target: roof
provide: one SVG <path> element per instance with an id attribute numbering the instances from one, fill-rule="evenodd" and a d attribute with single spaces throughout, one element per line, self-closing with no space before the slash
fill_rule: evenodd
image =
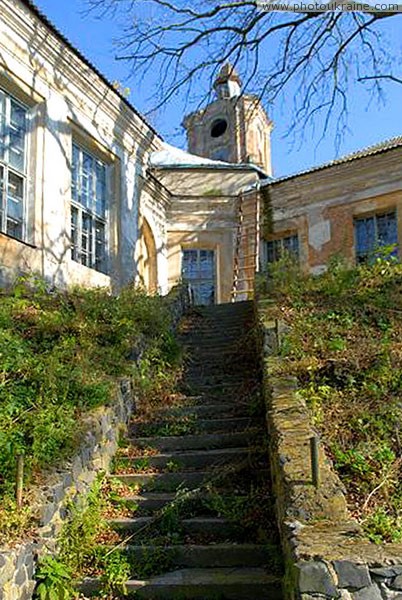
<path id="1" fill-rule="evenodd" d="M 162 150 L 151 153 L 150 158 L 150 166 L 161 169 L 177 169 L 200 168 L 211 169 L 250 170 L 256 171 L 261 176 L 265 176 L 260 167 L 251 163 L 232 163 L 209 159 L 195 155 L 175 147 L 164 142 Z"/>
<path id="2" fill-rule="evenodd" d="M 222 161 L 214 160 L 198 156 L 185 151 L 164 142 L 162 150 L 151 153 L 150 158 L 150 166 L 159 167 L 208 166 L 216 166 L 223 167 L 229 164 Z"/>
<path id="3" fill-rule="evenodd" d="M 272 185 L 311 173 L 349 162 L 358 159 L 382 153 L 402 146 L 402 136 L 397 136 L 376 144 L 354 152 L 329 162 L 293 174 L 263 182 L 260 184 L 263 186 L 268 185 Z"/>
<path id="4" fill-rule="evenodd" d="M 162 136 L 156 131 L 139 111 L 129 102 L 125 96 L 121 94 L 100 70 L 73 45 L 70 41 L 49 19 L 34 3 L 32 0 L 20 0 L 22 4 L 29 8 L 34 15 L 47 27 L 81 60 L 113 91 L 126 106 L 134 112 L 153 133 L 162 139 Z"/>

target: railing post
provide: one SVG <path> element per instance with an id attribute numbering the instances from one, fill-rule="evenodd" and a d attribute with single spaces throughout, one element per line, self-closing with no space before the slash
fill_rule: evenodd
<path id="1" fill-rule="evenodd" d="M 320 485 L 320 481 L 319 458 L 319 439 L 317 435 L 310 438 L 310 447 L 311 467 L 312 483 L 317 489 Z"/>
<path id="2" fill-rule="evenodd" d="M 17 455 L 17 462 L 16 485 L 16 500 L 17 508 L 20 509 L 22 508 L 23 484 L 24 470 L 24 456 L 22 452 Z"/>

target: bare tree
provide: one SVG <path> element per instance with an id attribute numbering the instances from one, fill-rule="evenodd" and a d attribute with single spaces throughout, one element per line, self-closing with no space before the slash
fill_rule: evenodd
<path id="1" fill-rule="evenodd" d="M 293 98 L 293 131 L 313 123 L 316 116 L 322 117 L 324 133 L 332 116 L 337 122 L 337 135 L 341 136 L 347 125 L 348 103 L 348 91 L 353 82 L 359 82 L 367 87 L 370 93 L 381 97 L 385 80 L 401 84 L 400 63 L 387 49 L 382 30 L 386 19 L 400 17 L 390 12 L 266 12 L 259 10 L 254 0 L 200 0 L 196 3 L 191 0 L 149 0 L 145 3 L 138 0 L 87 0 L 91 8 L 103 15 L 123 11 L 127 25 L 120 38 L 117 58 L 131 62 L 132 74 L 143 77 L 151 70 L 157 69 L 160 74 L 153 110 L 162 106 L 183 92 L 194 105 L 193 89 L 199 89 L 199 82 L 214 79 L 223 63 L 230 61 L 243 75 L 243 92 L 255 94 L 267 104 L 272 103 L 290 86 L 297 91 Z"/>

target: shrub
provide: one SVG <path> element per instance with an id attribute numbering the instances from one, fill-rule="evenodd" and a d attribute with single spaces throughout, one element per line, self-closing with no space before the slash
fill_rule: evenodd
<path id="1" fill-rule="evenodd" d="M 113 296 L 105 289 L 77 289 L 48 292 L 43 281 L 21 279 L 10 293 L 0 295 L 0 447 L 0 500 L 9 504 L 14 493 L 16 461 L 17 453 L 25 453 L 25 484 L 37 479 L 39 471 L 53 466 L 72 453 L 82 435 L 81 425 L 83 413 L 110 402 L 115 377 L 129 376 L 149 391 L 156 388 L 168 391 L 174 372 L 172 366 L 178 361 L 178 350 L 170 331 L 171 317 L 165 301 L 157 296 L 150 297 L 140 290 L 132 286 L 123 289 L 118 296 Z M 6 513 L 0 511 L 0 530 L 10 530 L 4 521 Z"/>
<path id="2" fill-rule="evenodd" d="M 402 504 L 402 439 L 400 435 L 402 379 L 402 308 L 402 265 L 376 254 L 372 263 L 350 268 L 339 259 L 333 259 L 326 273 L 318 277 L 306 276 L 302 278 L 291 270 L 273 280 L 275 284 L 270 293 L 275 302 L 276 316 L 290 326 L 280 351 L 284 359 L 284 370 L 298 377 L 300 390 L 312 412 L 313 422 L 320 430 L 328 451 L 347 488 L 350 510 L 361 521 L 372 541 L 396 541 L 402 539 L 402 523 L 400 519 Z"/>

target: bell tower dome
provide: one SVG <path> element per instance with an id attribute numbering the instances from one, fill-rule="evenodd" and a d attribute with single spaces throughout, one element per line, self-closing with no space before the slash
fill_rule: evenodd
<path id="1" fill-rule="evenodd" d="M 214 88 L 219 99 L 232 98 L 240 96 L 241 90 L 241 81 L 238 75 L 233 66 L 229 63 L 225 63 L 222 67 L 214 83 Z"/>
<path id="2" fill-rule="evenodd" d="M 253 163 L 260 167 L 267 175 L 272 175 L 270 134 L 273 126 L 257 96 L 242 93 L 241 80 L 234 67 L 229 63 L 224 63 L 213 85 L 216 97 L 208 106 L 185 117 L 183 124 L 187 132 L 188 151 L 197 155 L 212 159 L 236 163 Z"/>

